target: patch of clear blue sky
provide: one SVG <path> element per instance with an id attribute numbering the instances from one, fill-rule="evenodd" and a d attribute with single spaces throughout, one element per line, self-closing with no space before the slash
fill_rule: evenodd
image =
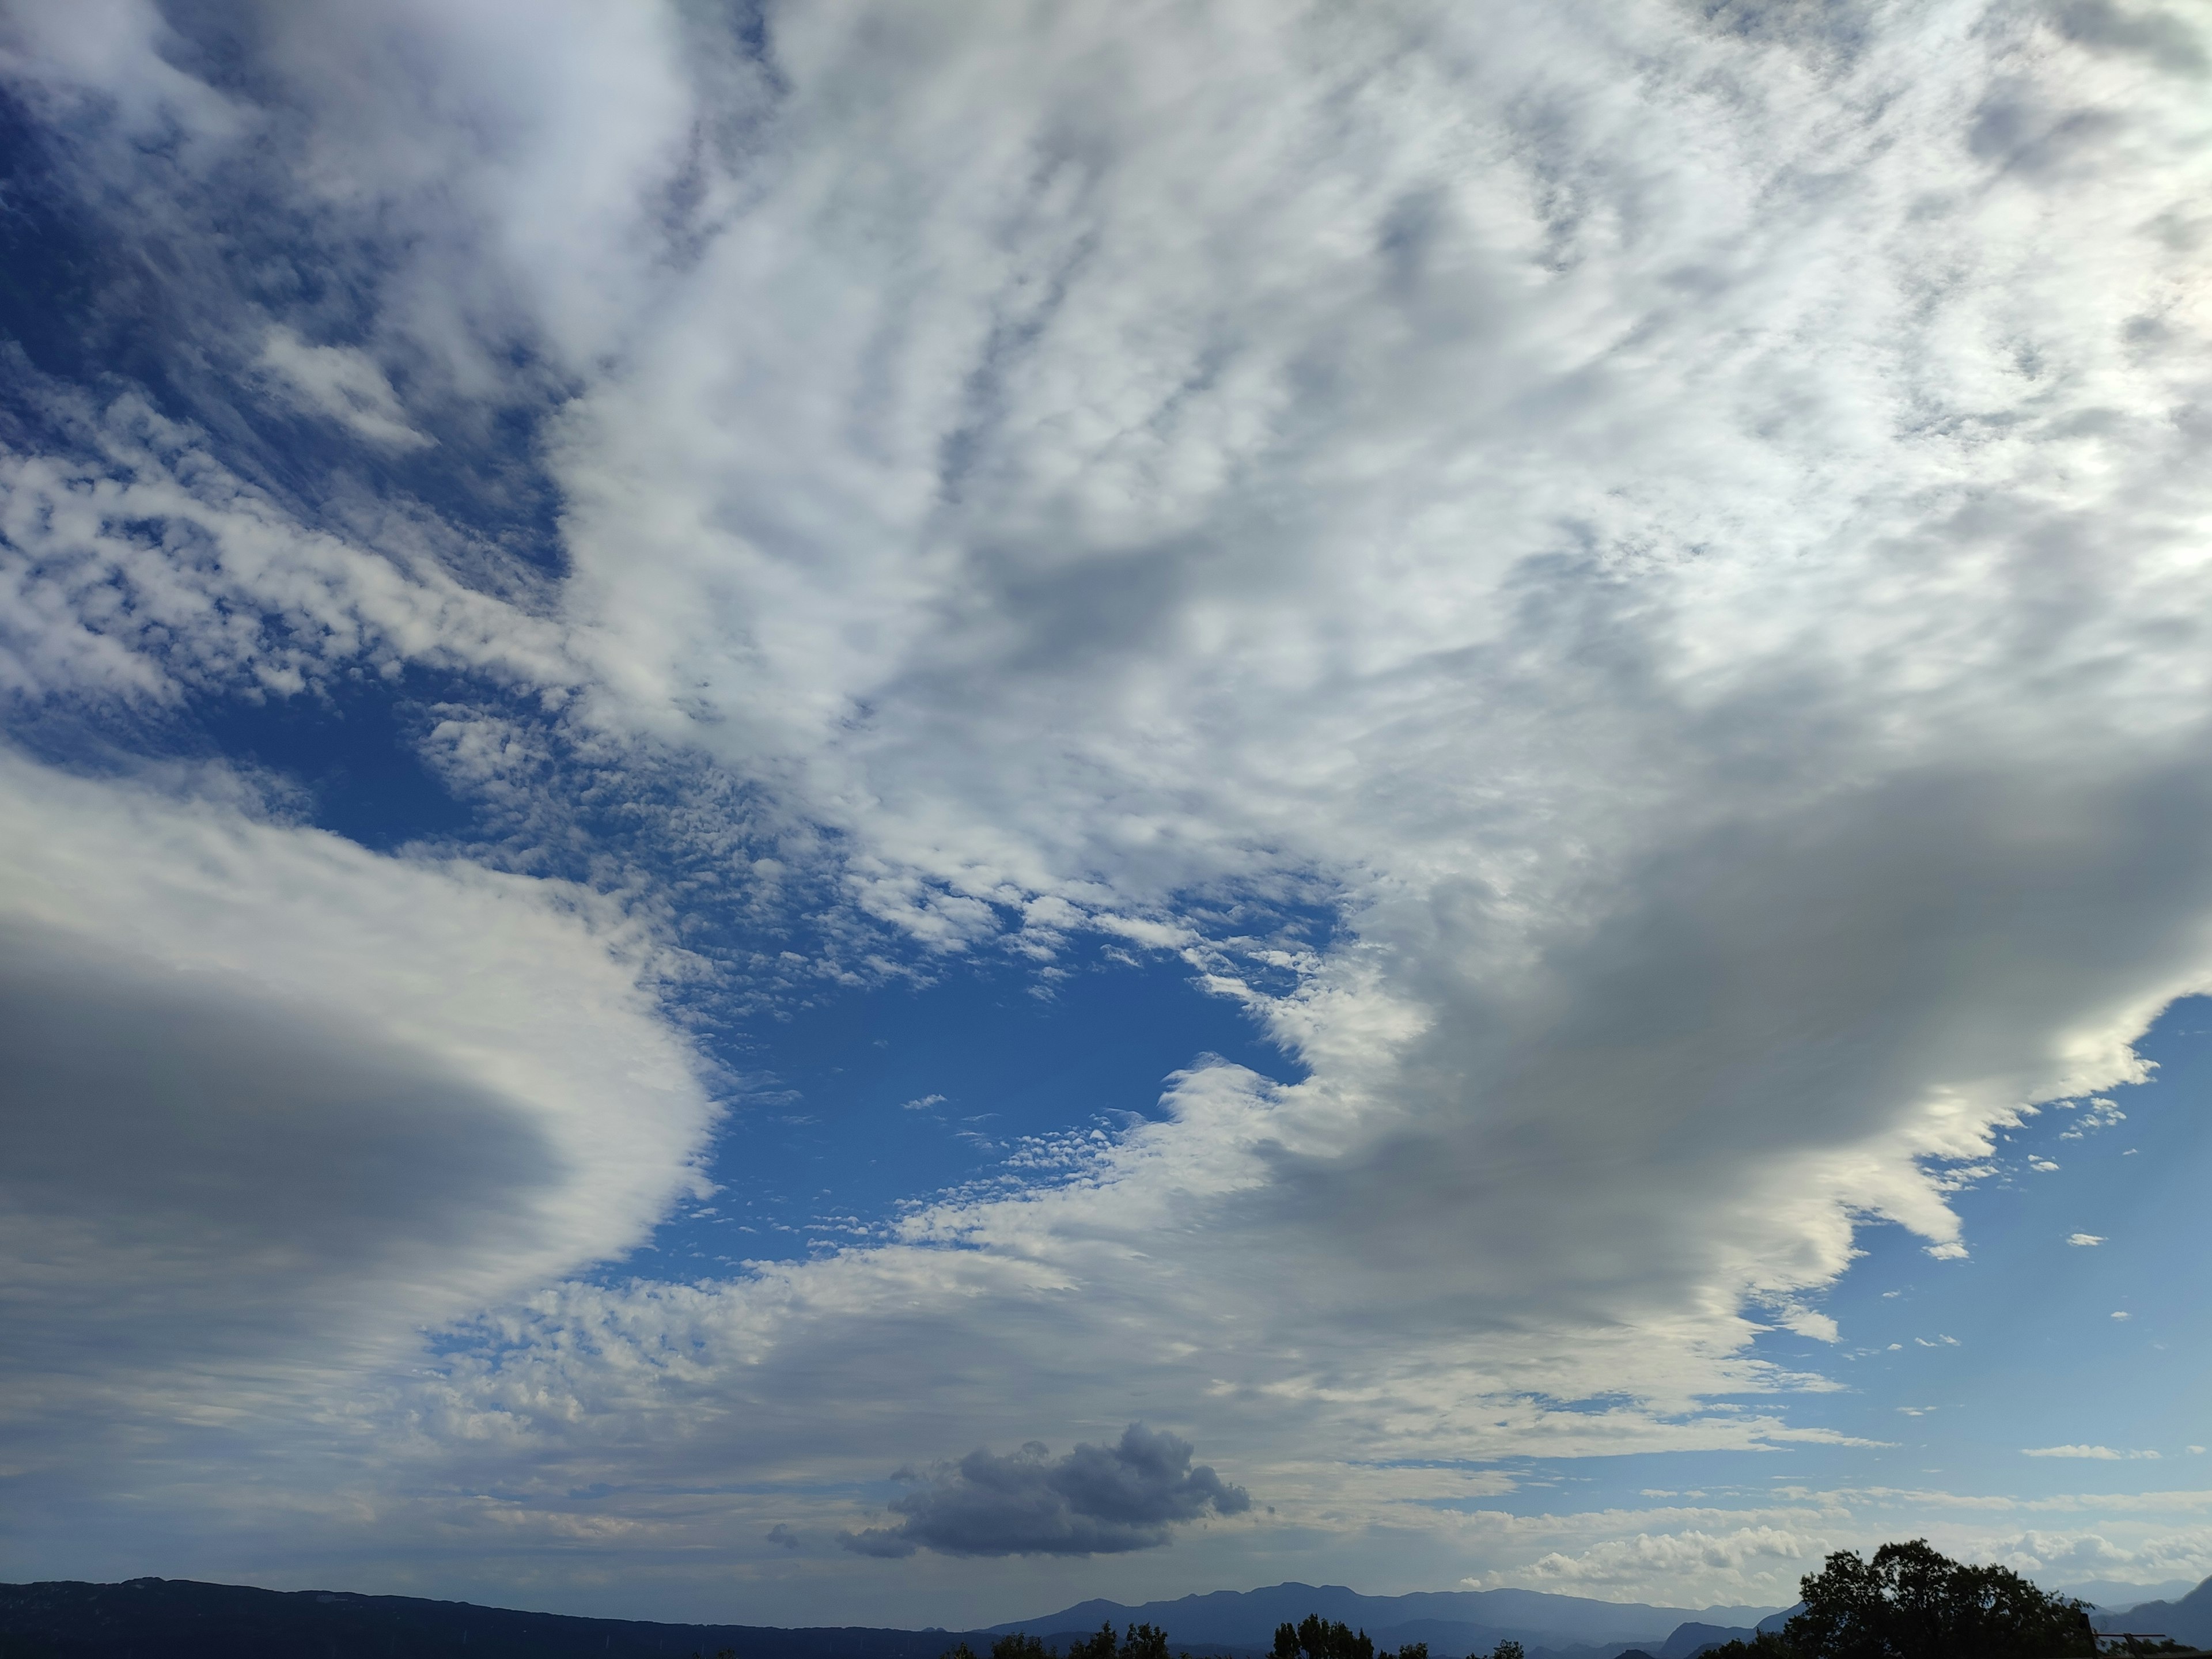
<path id="1" fill-rule="evenodd" d="M 1866 1229 L 1859 1260 L 1826 1301 L 1842 1339 L 1826 1358 L 1799 1345 L 1798 1357 L 1846 1385 L 1844 1391 L 1805 1401 L 1792 1415 L 1895 1446 L 1852 1454 L 1850 1467 L 1891 1484 L 2020 1493 L 2124 1492 L 2204 1484 L 2212 1469 L 2186 1448 L 2212 1443 L 2212 1402 L 2201 1386 L 2212 1342 L 2202 1310 L 2212 1299 L 2212 1266 L 2202 1200 L 2212 1164 L 2212 1003 L 2193 997 L 2170 1008 L 2140 1048 L 2159 1067 L 2147 1084 L 2110 1092 L 2126 1120 L 2093 1128 L 2087 1107 L 2046 1109 L 1999 1141 L 1996 1175 L 1955 1196 L 1971 1255 L 1961 1261 L 1931 1260 L 1919 1239 L 1893 1225 Z M 2118 1462 L 2024 1456 L 2027 1449 L 2087 1444 L 2159 1456 Z M 2069 1243 L 2075 1234 L 2103 1239 L 2096 1246 Z"/>
<path id="2" fill-rule="evenodd" d="M 389 852 L 410 842 L 468 836 L 478 823 L 475 808 L 454 797 L 422 758 L 419 743 L 426 708 L 442 696 L 481 690 L 461 677 L 411 669 L 390 678 L 368 671 L 342 671 L 311 690 L 288 696 L 188 696 L 179 708 L 152 711 L 19 704 L 9 710 L 9 734 L 33 752 L 58 763 L 98 770 L 134 757 L 218 762 L 275 786 L 277 801 L 304 821 L 379 852 Z"/>
<path id="3" fill-rule="evenodd" d="M 755 1061 L 772 1079 L 735 1110 L 717 1139 L 708 1173 L 721 1190 L 669 1223 L 624 1269 L 686 1278 L 725 1273 L 738 1261 L 793 1259 L 870 1235 L 910 1202 L 977 1182 L 1016 1184 L 1055 1178 L 1051 1169 L 1009 1167 L 1024 1146 L 1094 1128 L 1109 1134 L 1162 1113 L 1160 1099 L 1171 1075 L 1212 1054 L 1286 1082 L 1303 1074 L 1237 1003 L 1201 989 L 1182 959 L 1093 945 L 1078 947 L 1056 964 L 1066 974 L 1043 981 L 1034 964 L 1001 960 L 940 965 L 933 985 L 896 984 L 830 994 L 782 1019 L 760 1023 Z"/>

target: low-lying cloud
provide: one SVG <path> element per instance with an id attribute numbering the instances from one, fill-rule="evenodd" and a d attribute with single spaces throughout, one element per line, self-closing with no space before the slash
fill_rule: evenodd
<path id="1" fill-rule="evenodd" d="M 844 1535 L 844 1547 L 860 1554 L 896 1559 L 925 1549 L 960 1556 L 1116 1554 L 1166 1544 L 1173 1527 L 1208 1515 L 1231 1516 L 1249 1510 L 1251 1501 L 1243 1488 L 1224 1482 L 1209 1465 L 1192 1466 L 1193 1446 L 1173 1434 L 1132 1423 L 1112 1447 L 1085 1443 L 1055 1462 L 1044 1444 L 1034 1441 L 1003 1457 L 980 1448 L 956 1463 L 937 1464 L 926 1474 L 901 1471 L 916 1487 L 888 1506 L 902 1518 L 898 1525 Z"/>

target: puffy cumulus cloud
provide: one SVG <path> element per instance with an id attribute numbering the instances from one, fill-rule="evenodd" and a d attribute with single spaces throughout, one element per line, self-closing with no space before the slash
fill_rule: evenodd
<path id="1" fill-rule="evenodd" d="M 1554 1553 L 1538 1559 L 1526 1571 L 1540 1584 L 1608 1589 L 1702 1581 L 1735 1585 L 1815 1570 L 1823 1549 L 1818 1540 L 1769 1527 L 1745 1527 L 1717 1534 L 1694 1530 L 1610 1540 L 1575 1557 Z"/>
<path id="2" fill-rule="evenodd" d="M 1815 1301 L 1875 1215 L 1965 1252 L 1936 1164 L 1978 1158 L 2022 1108 L 2140 1079 L 2130 1042 L 2168 1000 L 2212 982 L 2212 842 L 2207 842 L 2208 235 L 2197 23 L 2172 5 L 2087 13 L 1970 0 L 1812 12 L 1607 3 L 1363 8 L 991 4 L 902 13 L 854 0 L 771 11 L 757 45 L 713 8 L 261 9 L 187 40 L 139 21 L 102 40 L 29 13 L 8 65 L 70 130 L 76 165 L 158 221 L 240 365 L 280 327 L 343 349 L 362 408 L 453 447 L 463 417 L 554 395 L 539 450 L 565 503 L 557 644 L 508 672 L 580 684 L 579 726 L 688 744 L 829 829 L 848 902 L 935 951 L 1053 950 L 1085 927 L 1188 958 L 1306 1062 L 1295 1087 L 1211 1066 L 1057 1189 L 919 1209 L 890 1243 L 713 1285 L 550 1290 L 499 1317 L 406 1407 L 490 1487 L 519 1468 L 872 1471 L 1003 1434 L 1009 1401 L 1060 1425 L 1122 1422 L 1138 1391 L 1261 1491 L 1310 1461 L 1773 1444 L 1783 1414 L 1697 1411 L 1704 1391 L 1799 1382 L 1735 1358 L 1760 1322 L 1827 1335 Z M 327 317 L 236 283 L 209 226 L 241 177 L 287 204 L 360 313 Z M 1343 923 L 1324 951 L 1224 936 L 1223 906 L 1251 891 L 1331 907 Z M 103 574 L 51 601 L 61 641 L 115 583 Z M 219 94 L 188 73 L 198 54 L 263 71 Z M 1700 1524 L 1663 1551 L 1729 1551 L 1728 1527 Z M 137 143 L 156 116 L 191 142 Z"/>
<path id="3" fill-rule="evenodd" d="M 2114 1539 L 2107 1528 L 2095 1531 L 2032 1530 L 1992 1543 L 1989 1558 L 2051 1585 L 2097 1579 L 2154 1585 L 2175 1578 L 2199 1579 L 2212 1572 L 2212 1532 L 2202 1528 Z"/>
<path id="4" fill-rule="evenodd" d="M 921 1549 L 967 1556 L 1115 1554 L 1158 1547 L 1167 1542 L 1171 1527 L 1212 1513 L 1231 1516 L 1250 1509 L 1245 1490 L 1223 1481 L 1210 1466 L 1192 1466 L 1192 1444 L 1171 1434 L 1132 1423 L 1113 1446 L 1081 1443 L 1055 1462 L 1043 1443 L 1033 1442 L 1003 1457 L 980 1448 L 955 1463 L 937 1464 L 926 1472 L 902 1469 L 897 1478 L 915 1483 L 913 1490 L 890 1502 L 899 1523 L 844 1534 L 844 1547 L 866 1556 L 904 1557 Z"/>
<path id="5" fill-rule="evenodd" d="M 615 908 L 587 893 L 449 865 L 381 859 L 335 837 L 255 817 L 221 793 L 64 775 L 0 750 L 0 1066 L 9 1156 L 0 1176 L 10 1456 L 17 1474 L 94 1488 L 117 1472 L 86 1460 L 88 1442 L 225 1426 L 284 1438 L 338 1411 L 361 1378 L 416 1356 L 422 1331 L 634 1246 L 675 1197 L 698 1186 L 692 1164 L 711 1116 L 688 1046 L 657 1015 L 658 946 Z"/>

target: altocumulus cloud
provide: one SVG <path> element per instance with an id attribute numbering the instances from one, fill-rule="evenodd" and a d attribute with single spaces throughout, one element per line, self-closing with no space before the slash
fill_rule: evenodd
<path id="1" fill-rule="evenodd" d="M 1231 1516 L 1251 1508 L 1244 1489 L 1224 1482 L 1210 1466 L 1192 1466 L 1193 1446 L 1172 1434 L 1132 1423 L 1111 1447 L 1080 1443 L 1065 1458 L 1052 1462 L 1048 1447 L 1035 1441 L 1003 1457 L 980 1448 L 956 1462 L 899 1474 L 916 1486 L 888 1506 L 902 1518 L 896 1527 L 872 1528 L 842 1536 L 844 1547 L 864 1555 L 901 1558 L 921 1549 L 969 1556 L 1115 1554 L 1165 1544 L 1171 1527 L 1211 1513 Z"/>

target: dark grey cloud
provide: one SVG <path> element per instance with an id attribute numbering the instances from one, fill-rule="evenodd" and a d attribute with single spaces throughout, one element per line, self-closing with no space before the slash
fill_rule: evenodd
<path id="1" fill-rule="evenodd" d="M 17 1376 L 119 1377 L 302 1348 L 332 1357 L 360 1293 L 437 1277 L 448 1259 L 501 1233 L 565 1177 L 562 1160 L 526 1112 L 423 1054 L 374 1041 L 214 973 L 179 971 L 30 925 L 0 927 L 0 1303 L 12 1332 L 6 1369 Z"/>
<path id="2" fill-rule="evenodd" d="M 1132 1423 L 1113 1447 L 1083 1443 L 1055 1462 L 1042 1443 L 1031 1442 L 1004 1457 L 981 1448 L 953 1464 L 937 1464 L 926 1475 L 905 1469 L 898 1478 L 914 1480 L 916 1487 L 889 1505 L 902 1518 L 900 1525 L 844 1535 L 844 1547 L 858 1553 L 893 1559 L 926 1549 L 962 1556 L 1109 1554 L 1151 1548 L 1167 1542 L 1171 1527 L 1213 1513 L 1226 1516 L 1244 1512 L 1251 1502 L 1243 1488 L 1224 1482 L 1210 1466 L 1192 1466 L 1193 1446 L 1174 1435 Z"/>
<path id="3" fill-rule="evenodd" d="M 2179 15 L 2151 9 L 2124 9 L 2108 0 L 2068 0 L 2052 9 L 2060 30 L 2070 40 L 2105 51 L 2136 54 L 2170 72 L 2201 78 L 2208 70 L 2206 52 L 2196 32 Z"/>

